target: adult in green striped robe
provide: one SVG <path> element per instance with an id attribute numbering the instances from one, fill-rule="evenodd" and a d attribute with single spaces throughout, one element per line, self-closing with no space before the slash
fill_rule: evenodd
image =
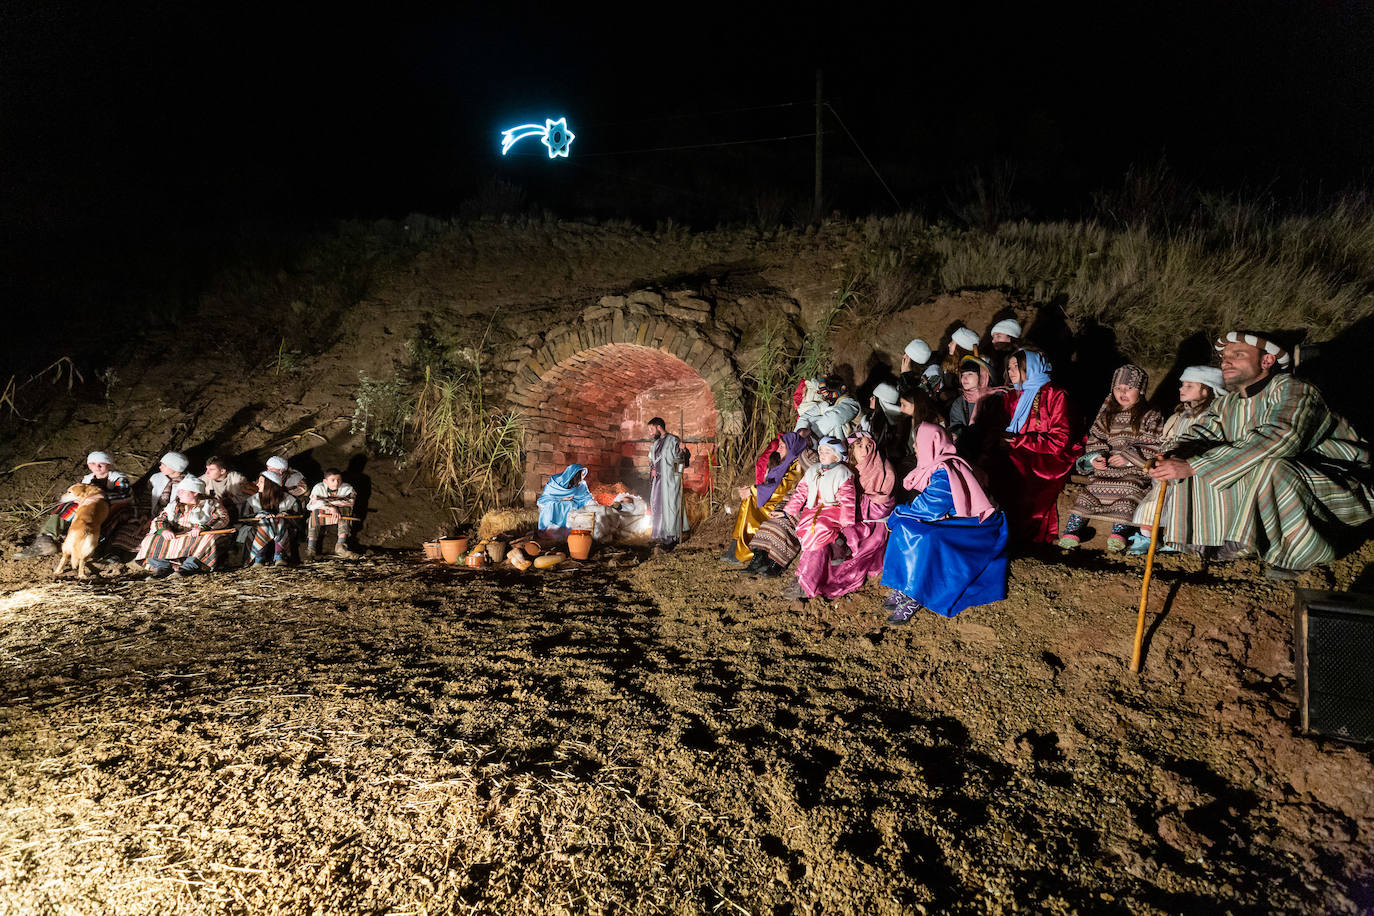
<path id="1" fill-rule="evenodd" d="M 1344 535 L 1374 516 L 1374 490 L 1369 447 L 1346 421 L 1331 411 L 1316 388 L 1288 373 L 1289 353 L 1276 343 L 1252 332 L 1229 332 L 1216 342 L 1227 393 L 1215 402 L 1214 414 L 1198 422 L 1181 437 L 1169 456 L 1158 461 L 1150 476 L 1174 482 L 1177 492 L 1166 508 L 1162 523 L 1170 541 L 1223 548 L 1221 558 L 1254 552 L 1269 565 L 1268 575 L 1281 579 L 1334 559 Z"/>

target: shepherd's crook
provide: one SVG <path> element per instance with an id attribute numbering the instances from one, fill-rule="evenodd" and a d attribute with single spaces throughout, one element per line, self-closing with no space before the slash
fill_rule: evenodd
<path id="1" fill-rule="evenodd" d="M 1150 543 L 1147 554 L 1132 655 L 1129 669 L 1134 673 L 1138 673 L 1140 667 L 1148 589 L 1151 580 L 1153 563 L 1158 540 L 1159 526 L 1163 508 L 1168 492 L 1169 480 L 1161 481 L 1161 486 L 1154 514 L 1153 524 L 1151 530 Z"/>

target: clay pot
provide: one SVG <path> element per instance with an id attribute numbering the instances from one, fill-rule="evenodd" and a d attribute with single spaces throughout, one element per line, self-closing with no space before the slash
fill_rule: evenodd
<path id="1" fill-rule="evenodd" d="M 493 564 L 497 564 L 503 561 L 506 555 L 507 549 L 505 542 L 493 540 L 487 544 L 486 551 L 488 556 Z"/>
<path id="2" fill-rule="evenodd" d="M 441 538 L 439 543 L 442 559 L 446 562 L 452 564 L 459 563 L 467 548 L 468 537 L 458 537 L 456 538 Z"/>
<path id="3" fill-rule="evenodd" d="M 568 536 L 567 542 L 569 555 L 575 560 L 585 560 L 589 557 L 592 545 L 592 533 L 588 530 L 571 530 Z"/>
<path id="4" fill-rule="evenodd" d="M 422 547 L 426 560 L 439 561 L 443 559 L 439 540 L 423 542 Z"/>
<path id="5" fill-rule="evenodd" d="M 537 541 L 533 540 L 525 540 L 513 545 L 522 549 L 527 556 L 532 557 L 538 556 L 543 551 Z"/>
<path id="6" fill-rule="evenodd" d="M 487 556 L 484 550 L 481 552 L 474 552 L 467 555 L 466 560 L 466 566 L 473 568 L 482 568 L 486 566 L 487 562 Z"/>

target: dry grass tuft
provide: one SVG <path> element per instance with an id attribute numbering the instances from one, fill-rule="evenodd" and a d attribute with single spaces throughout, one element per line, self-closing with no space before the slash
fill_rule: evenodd
<path id="1" fill-rule="evenodd" d="M 511 507 L 488 510 L 482 517 L 478 527 L 478 539 L 485 539 L 499 535 L 507 535 L 524 534 L 538 527 L 538 508 Z"/>

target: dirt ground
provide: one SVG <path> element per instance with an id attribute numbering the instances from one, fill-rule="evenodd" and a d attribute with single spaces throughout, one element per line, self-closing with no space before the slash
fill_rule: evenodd
<path id="1" fill-rule="evenodd" d="M 1296 736 L 1289 586 L 1264 581 L 1250 562 L 1203 570 L 1195 558 L 1162 558 L 1143 673 L 1126 673 L 1142 561 L 1092 551 L 1015 560 L 1009 600 L 946 620 L 927 614 L 904 628 L 883 627 L 878 584 L 837 602 L 788 603 L 776 597 L 781 580 L 755 580 L 719 563 L 708 531 L 670 555 L 603 549 L 588 562 L 544 572 L 447 568 L 395 551 L 277 571 L 229 571 L 181 581 L 109 577 L 52 582 L 38 560 L 0 564 L 0 913 L 260 913 L 639 912 L 702 913 L 1116 912 L 1359 913 L 1374 907 L 1374 758 L 1368 749 Z M 1348 587 L 1374 558 L 1370 545 L 1333 568 L 1306 575 L 1301 585 Z"/>

